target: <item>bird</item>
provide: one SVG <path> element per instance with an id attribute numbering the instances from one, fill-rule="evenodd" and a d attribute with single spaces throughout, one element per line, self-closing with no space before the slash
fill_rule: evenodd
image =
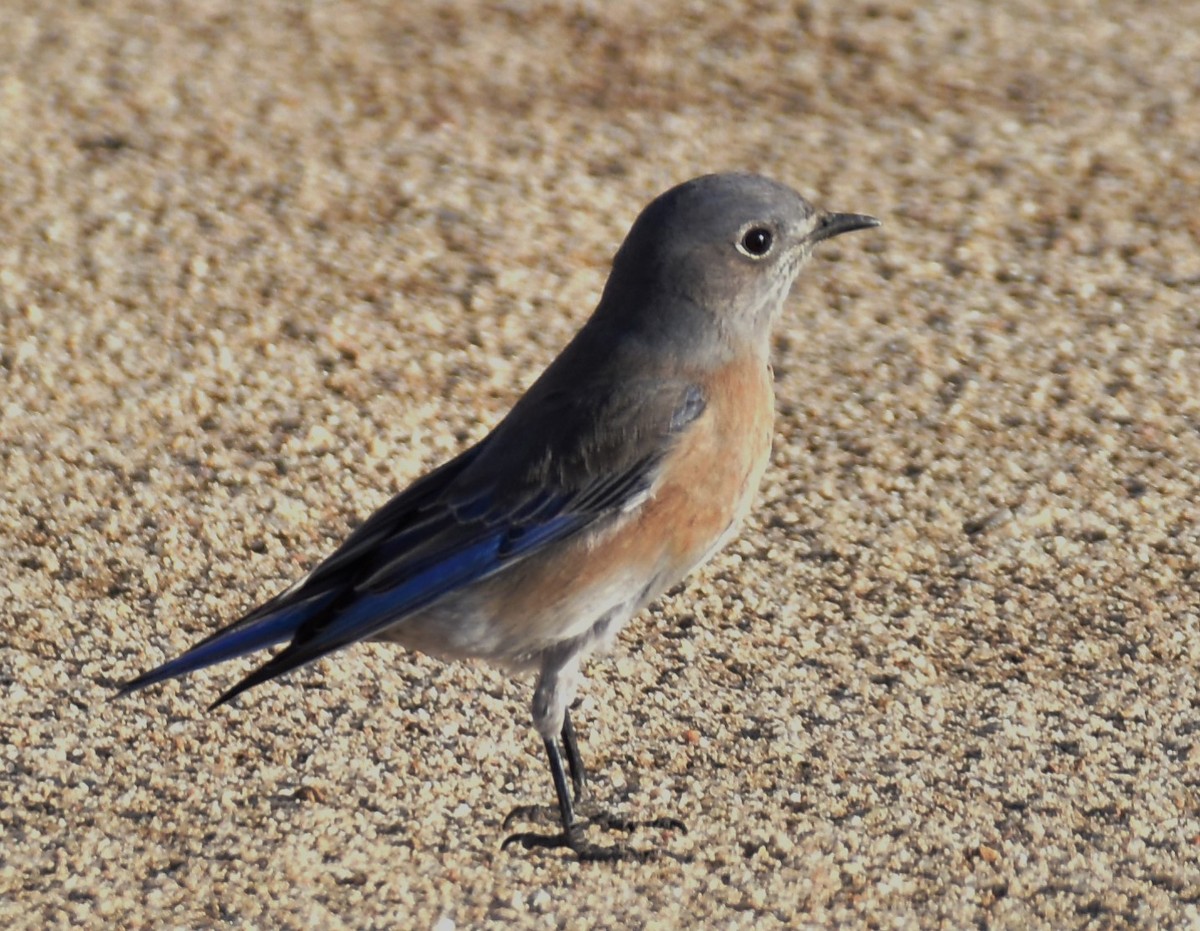
<path id="1" fill-rule="evenodd" d="M 226 704 L 243 692 L 359 641 L 386 641 L 447 660 L 483 659 L 517 674 L 536 673 L 531 719 L 544 747 L 555 791 L 558 832 L 510 834 L 503 846 L 566 849 L 582 861 L 640 856 L 628 846 L 590 842 L 585 831 L 591 822 L 629 829 L 632 823 L 615 817 L 580 818 L 589 785 L 570 714 L 585 659 L 607 651 L 630 618 L 722 549 L 747 514 L 771 454 L 774 414 L 770 335 L 799 272 L 819 242 L 880 223 L 869 215 L 821 211 L 788 186 L 757 174 L 730 171 L 693 178 L 656 197 L 641 211 L 616 254 L 598 306 L 567 345 L 488 435 L 400 491 L 349 534 L 338 548 L 290 587 L 181 654 L 119 687 L 120 696 L 218 663 L 287 644 L 226 691 L 210 707 Z M 646 823 L 683 829 L 682 821 L 665 818 Z"/>

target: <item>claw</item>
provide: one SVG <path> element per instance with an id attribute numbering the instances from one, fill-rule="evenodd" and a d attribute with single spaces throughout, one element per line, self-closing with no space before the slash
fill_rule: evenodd
<path id="1" fill-rule="evenodd" d="M 683 821 L 672 817 L 660 817 L 649 819 L 630 819 L 590 805 L 581 811 L 577 809 L 576 814 L 581 816 L 576 823 L 581 828 L 592 826 L 608 831 L 617 831 L 632 833 L 640 829 L 651 829 L 675 831 L 686 834 L 688 829 Z M 502 823 L 503 828 L 507 829 L 522 821 L 548 825 L 560 822 L 557 808 L 546 805 L 521 805 L 511 810 Z"/>
<path id="2" fill-rule="evenodd" d="M 569 848 L 582 862 L 612 862 L 621 861 L 648 862 L 665 855 L 681 862 L 689 862 L 691 858 L 657 850 L 637 850 L 623 844 L 601 845 L 586 842 L 582 836 L 588 827 L 595 827 L 608 831 L 618 831 L 629 834 L 643 828 L 688 832 L 685 823 L 675 818 L 665 817 L 643 820 L 626 819 L 604 811 L 598 811 L 585 819 L 573 823 L 571 831 L 554 834 L 542 834 L 535 832 L 520 832 L 509 835 L 502 843 L 501 850 L 517 845 L 527 850 Z M 553 822 L 554 818 L 548 807 L 532 805 L 517 807 L 503 821 L 506 829 L 515 821 L 525 818 L 543 823 Z"/>
<path id="3" fill-rule="evenodd" d="M 529 821 L 541 824 L 555 824 L 559 822 L 559 813 L 557 808 L 543 805 L 522 805 L 512 809 L 505 818 L 502 824 L 504 829 L 510 829 L 514 823 L 520 821 Z"/>
<path id="4" fill-rule="evenodd" d="M 629 819 L 604 811 L 598 811 L 588 819 L 586 823 L 595 825 L 606 830 L 615 830 L 630 833 L 644 828 L 648 829 L 671 830 L 686 834 L 687 830 L 685 823 L 678 819 L 671 817 L 660 817 L 643 820 Z"/>
<path id="5" fill-rule="evenodd" d="M 546 835 L 529 832 L 515 833 L 506 838 L 502 844 L 501 850 L 517 844 L 527 850 L 538 849 L 556 849 L 569 848 L 581 862 L 616 862 L 620 861 L 641 862 L 648 862 L 659 857 L 659 851 L 646 851 L 636 850 L 619 844 L 606 846 L 589 843 L 583 840 L 581 831 L 575 830 L 568 833 Z"/>
<path id="6" fill-rule="evenodd" d="M 687 832 L 685 824 L 676 818 L 662 817 L 646 820 L 622 818 L 600 808 L 589 796 L 585 774 L 569 712 L 565 712 L 561 738 L 570 774 L 570 787 L 560 748 L 554 739 L 543 739 L 559 805 L 556 809 L 538 805 L 519 806 L 510 811 L 502 823 L 506 830 L 520 819 L 542 824 L 557 823 L 563 828 L 560 833 L 517 832 L 510 835 L 502 842 L 501 850 L 517 844 L 526 849 L 569 849 L 582 861 L 627 861 L 646 862 L 665 855 L 680 862 L 690 862 L 691 858 L 662 851 L 640 851 L 618 844 L 603 846 L 586 842 L 583 835 L 588 827 L 631 834 L 641 828 Z"/>

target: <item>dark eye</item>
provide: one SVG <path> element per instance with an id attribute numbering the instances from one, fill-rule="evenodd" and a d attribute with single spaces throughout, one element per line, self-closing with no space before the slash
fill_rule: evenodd
<path id="1" fill-rule="evenodd" d="M 762 257 L 770 251 L 773 243 L 773 236 L 770 230 L 764 227 L 755 226 L 751 228 L 744 233 L 740 242 L 741 249 L 751 257 Z"/>

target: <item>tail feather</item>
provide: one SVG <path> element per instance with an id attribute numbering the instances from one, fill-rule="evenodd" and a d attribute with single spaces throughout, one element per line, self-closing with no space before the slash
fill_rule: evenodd
<path id="1" fill-rule="evenodd" d="M 183 654 L 124 684 L 115 697 L 123 697 L 151 685 L 184 675 L 292 639 L 301 626 L 327 607 L 336 596 L 336 592 L 327 590 L 298 602 L 288 604 L 252 620 L 248 617 L 205 639 Z"/>

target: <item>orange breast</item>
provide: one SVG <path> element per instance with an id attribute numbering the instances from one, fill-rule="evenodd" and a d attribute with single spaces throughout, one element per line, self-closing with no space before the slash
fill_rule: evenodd
<path id="1" fill-rule="evenodd" d="M 772 377 L 769 366 L 761 360 L 728 365 L 705 381 L 707 405 L 703 415 L 687 428 L 663 464 L 662 476 L 650 499 L 615 530 L 588 545 L 586 555 L 565 547 L 562 560 L 549 560 L 545 568 L 557 576 L 562 590 L 582 592 L 601 590 L 610 578 L 626 578 L 638 589 L 650 585 L 649 597 L 677 582 L 724 543 L 748 511 L 769 458 L 774 418 Z"/>
<path id="2" fill-rule="evenodd" d="M 664 481 L 645 510 L 644 520 L 649 528 L 669 527 L 668 546 L 681 573 L 685 573 L 713 552 L 718 543 L 722 543 L 749 510 L 769 458 L 774 420 L 773 388 L 770 367 L 758 359 L 727 366 L 708 382 L 708 405 L 704 414 L 664 465 Z"/>
<path id="3" fill-rule="evenodd" d="M 607 615 L 620 627 L 633 611 L 684 577 L 728 539 L 749 509 L 769 457 L 773 425 L 773 394 L 770 367 L 760 358 L 729 365 L 704 380 L 707 404 L 704 413 L 685 429 L 663 465 L 662 476 L 649 499 L 614 526 L 598 535 L 583 533 L 471 588 L 441 601 L 382 635 L 420 649 L 444 654 L 515 658 L 530 657 L 553 645 L 581 635 Z"/>

